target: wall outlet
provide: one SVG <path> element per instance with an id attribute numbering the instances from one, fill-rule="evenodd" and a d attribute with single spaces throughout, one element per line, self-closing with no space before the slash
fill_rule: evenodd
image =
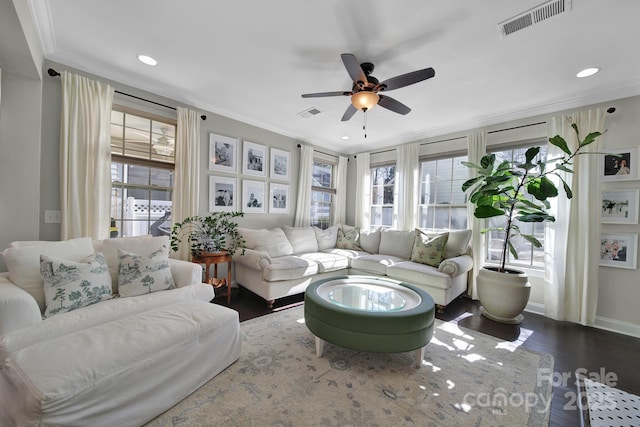
<path id="1" fill-rule="evenodd" d="M 57 210 L 45 210 L 44 213 L 44 223 L 61 223 L 61 211 Z"/>

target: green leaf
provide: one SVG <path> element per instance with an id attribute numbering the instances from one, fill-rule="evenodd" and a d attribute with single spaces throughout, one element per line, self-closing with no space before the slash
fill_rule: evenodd
<path id="1" fill-rule="evenodd" d="M 492 155 L 486 155 L 482 157 L 481 162 L 481 167 L 484 169 L 493 169 L 493 166 L 495 162 L 495 154 L 490 154 Z"/>
<path id="2" fill-rule="evenodd" d="M 534 247 L 538 248 L 542 247 L 542 243 L 532 235 L 525 234 L 521 234 L 521 236 L 531 243 Z"/>
<path id="3" fill-rule="evenodd" d="M 588 134 L 586 138 L 579 144 L 580 148 L 581 148 L 590 144 L 594 142 L 596 138 L 602 135 L 602 133 L 600 132 L 593 132 Z"/>
<path id="4" fill-rule="evenodd" d="M 502 210 L 489 205 L 484 205 L 482 206 L 477 206 L 474 212 L 474 216 L 477 218 L 487 218 L 504 215 L 506 213 Z"/>
<path id="5" fill-rule="evenodd" d="M 546 176 L 541 176 L 530 181 L 527 186 L 527 191 L 533 196 L 537 199 L 541 201 L 551 197 L 555 197 L 558 195 L 558 191 L 556 187 L 553 182 L 549 180 Z"/>
<path id="6" fill-rule="evenodd" d="M 514 258 L 517 259 L 518 259 L 518 255 L 517 252 L 514 247 L 510 241 L 507 241 L 507 243 L 509 251 Z"/>
<path id="7" fill-rule="evenodd" d="M 462 191 L 465 192 L 476 183 L 482 179 L 484 178 L 482 177 L 474 177 L 476 178 L 472 178 L 466 181 L 462 184 Z"/>
<path id="8" fill-rule="evenodd" d="M 527 149 L 525 153 L 526 163 L 531 163 L 533 160 L 538 154 L 540 150 L 540 147 L 529 147 L 531 148 Z"/>
<path id="9" fill-rule="evenodd" d="M 570 155 L 572 154 L 564 138 L 563 138 L 559 135 L 557 135 L 549 139 L 549 143 L 559 148 L 565 153 Z"/>

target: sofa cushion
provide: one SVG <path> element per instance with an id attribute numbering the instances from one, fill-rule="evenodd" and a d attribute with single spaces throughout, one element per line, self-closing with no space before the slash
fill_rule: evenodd
<path id="1" fill-rule="evenodd" d="M 433 237 L 448 231 L 449 235 L 444 256 L 445 259 L 452 258 L 467 253 L 470 240 L 471 239 L 472 231 L 468 229 L 460 230 L 443 230 L 419 229 L 425 234 L 430 237 Z"/>
<path id="2" fill-rule="evenodd" d="M 443 233 L 434 237 L 430 237 L 417 229 L 415 231 L 415 243 L 412 252 L 411 261 L 436 267 L 441 263 L 444 258 L 445 249 L 449 233 Z"/>
<path id="3" fill-rule="evenodd" d="M 303 227 L 295 227 L 285 226 L 284 229 L 285 234 L 290 243 L 293 248 L 293 253 L 298 254 L 318 251 L 318 247 L 315 230 L 311 226 Z"/>
<path id="4" fill-rule="evenodd" d="M 284 232 L 281 228 L 267 229 L 256 229 L 238 228 L 239 233 L 242 235 L 246 243 L 247 248 L 266 252 L 269 256 L 274 257 L 288 256 L 293 254 L 293 248 Z"/>
<path id="5" fill-rule="evenodd" d="M 162 248 L 170 248 L 169 236 L 158 236 L 156 237 L 148 235 L 144 236 L 139 236 L 112 238 L 104 239 L 102 243 L 102 249 L 109 268 L 112 279 L 112 290 L 114 294 L 119 293 L 118 287 L 119 259 L 119 250 L 133 253 L 143 256 L 148 256 L 153 253 Z"/>
<path id="6" fill-rule="evenodd" d="M 382 254 L 368 254 L 351 258 L 351 268 L 373 273 L 379 275 L 385 275 L 386 273 L 387 267 L 394 265 L 395 263 L 402 262 L 403 258 Z"/>
<path id="7" fill-rule="evenodd" d="M 342 228 L 338 229 L 336 247 L 340 249 L 348 249 L 360 251 L 363 250 L 359 244 L 359 233 L 358 228 L 352 227 L 347 230 Z"/>
<path id="8" fill-rule="evenodd" d="M 338 226 L 332 226 L 324 230 L 314 226 L 313 228 L 315 233 L 319 252 L 320 251 L 335 248 L 337 240 Z"/>
<path id="9" fill-rule="evenodd" d="M 57 314 L 70 311 L 112 298 L 111 278 L 103 253 L 97 253 L 92 255 L 80 262 L 70 261 L 45 255 L 40 255 L 40 270 L 43 280 L 46 307 L 44 317 L 50 317 Z"/>
<path id="10" fill-rule="evenodd" d="M 40 271 L 40 255 L 44 255 L 79 262 L 94 254 L 94 249 L 90 238 L 79 238 L 56 242 L 38 242 L 34 245 L 16 245 L 3 250 L 3 259 L 8 269 L 11 282 L 29 293 L 37 302 L 42 313 L 45 307 L 45 297 L 42 277 Z"/>
<path id="11" fill-rule="evenodd" d="M 165 246 L 151 253 L 148 257 L 119 249 L 118 286 L 119 293 L 121 297 L 129 297 L 151 293 L 157 291 L 169 290 L 175 288 L 175 284 L 171 274 L 167 250 Z"/>
<path id="12" fill-rule="evenodd" d="M 375 254 L 375 253 L 379 253 L 379 248 L 381 236 L 381 228 L 372 228 L 374 229 L 360 230 L 360 234 L 359 239 L 360 246 L 364 251 Z"/>
<path id="13" fill-rule="evenodd" d="M 314 275 L 318 272 L 318 264 L 312 260 L 296 256 L 282 256 L 277 258 L 272 259 L 272 262 L 262 268 L 262 276 L 265 281 L 277 281 L 297 279 Z"/>
<path id="14" fill-rule="evenodd" d="M 394 279 L 418 285 L 425 285 L 442 289 L 448 289 L 451 285 L 451 276 L 441 272 L 436 268 L 431 266 L 410 261 L 405 261 L 394 264 L 386 269 L 387 276 Z"/>
<path id="15" fill-rule="evenodd" d="M 317 252 L 313 253 L 309 253 L 301 255 L 302 258 L 314 261 L 318 264 L 318 272 L 322 273 L 344 269 L 349 267 L 349 260 L 346 256 L 335 254 L 323 252 Z"/>
<path id="16" fill-rule="evenodd" d="M 382 229 L 381 234 L 380 243 L 378 253 L 382 254 L 395 256 L 405 260 L 410 260 L 415 238 L 415 234 L 414 230 L 407 231 L 401 230 Z"/>

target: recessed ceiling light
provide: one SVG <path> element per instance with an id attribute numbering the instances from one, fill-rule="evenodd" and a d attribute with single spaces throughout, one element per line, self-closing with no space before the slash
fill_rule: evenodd
<path id="1" fill-rule="evenodd" d="M 342 136 L 341 139 L 344 140 L 349 140 L 350 138 L 351 137 L 344 135 L 346 136 Z"/>
<path id="2" fill-rule="evenodd" d="M 138 60 L 145 64 L 152 66 L 154 66 L 157 64 L 157 60 L 147 55 L 146 55 L 141 54 L 137 56 Z"/>
<path id="3" fill-rule="evenodd" d="M 595 68 L 587 68 L 581 71 L 576 74 L 576 77 L 581 78 L 591 76 L 597 73 L 601 69 L 593 67 Z"/>

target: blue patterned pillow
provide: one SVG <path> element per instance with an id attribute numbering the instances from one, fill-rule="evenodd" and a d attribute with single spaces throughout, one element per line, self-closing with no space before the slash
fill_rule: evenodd
<path id="1" fill-rule="evenodd" d="M 147 257 L 128 252 L 118 249 L 119 258 L 118 277 L 118 292 L 121 297 L 128 297 L 151 293 L 152 292 L 173 289 L 176 287 L 172 277 L 169 262 L 167 248 L 163 247 L 153 252 Z"/>
<path id="2" fill-rule="evenodd" d="M 70 311 L 112 298 L 111 277 L 103 253 L 97 253 L 88 257 L 82 262 L 69 261 L 44 255 L 40 255 L 40 271 L 43 278 L 46 308 L 44 314 L 45 318 L 61 313 Z"/>

